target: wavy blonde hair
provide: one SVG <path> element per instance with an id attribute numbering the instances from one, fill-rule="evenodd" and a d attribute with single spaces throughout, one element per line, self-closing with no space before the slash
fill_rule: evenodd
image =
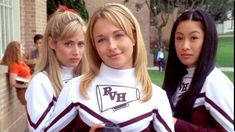
<path id="1" fill-rule="evenodd" d="M 10 66 L 13 62 L 17 62 L 17 63 L 21 60 L 23 59 L 21 53 L 22 52 L 21 49 L 21 44 L 19 42 L 15 41 L 11 41 L 7 46 L 7 48 L 6 48 L 0 64 L 6 65 Z"/>
<path id="2" fill-rule="evenodd" d="M 142 93 L 141 99 L 142 101 L 146 101 L 150 99 L 152 95 L 152 84 L 147 69 L 147 56 L 145 46 L 141 32 L 140 27 L 138 22 L 134 16 L 129 10 L 129 9 L 124 6 L 120 4 L 114 3 L 108 3 L 96 11 L 90 19 L 87 30 L 86 34 L 86 38 L 85 53 L 87 56 L 88 61 L 89 65 L 89 69 L 87 73 L 86 72 L 82 78 L 82 80 L 80 86 L 80 91 L 83 97 L 89 98 L 88 94 L 87 93 L 88 86 L 98 73 L 102 62 L 102 59 L 100 58 L 94 45 L 94 38 L 93 34 L 94 26 L 98 19 L 100 19 L 104 18 L 112 22 L 116 25 L 120 27 L 130 38 L 134 39 L 136 43 L 134 47 L 133 58 L 135 70 L 138 82 L 142 85 L 143 88 Z"/>
<path id="3" fill-rule="evenodd" d="M 73 37 L 75 33 L 82 29 L 85 35 L 86 27 L 86 26 L 84 22 L 78 14 L 65 10 L 60 9 L 56 9 L 58 10 L 52 15 L 47 24 L 44 35 L 43 39 L 43 43 L 40 50 L 39 55 L 39 60 L 36 65 L 35 68 L 35 73 L 34 75 L 42 71 L 47 71 L 48 75 L 49 78 L 52 84 L 56 94 L 58 96 L 63 86 L 61 75 L 60 70 L 61 72 L 61 66 L 55 54 L 54 50 L 50 47 L 48 42 L 49 38 L 51 38 L 55 41 L 63 40 L 69 38 Z M 79 64 L 75 69 L 74 67 L 74 76 L 78 76 L 86 70 L 86 60 L 84 54 Z"/>

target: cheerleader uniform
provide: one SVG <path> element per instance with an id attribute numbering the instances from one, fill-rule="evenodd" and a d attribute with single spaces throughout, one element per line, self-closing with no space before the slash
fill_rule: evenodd
<path id="1" fill-rule="evenodd" d="M 234 127 L 234 85 L 219 69 L 215 67 L 207 77 L 204 83 L 200 93 L 197 98 L 194 104 L 192 111 L 191 122 L 187 122 L 178 118 L 175 125 L 175 131 L 187 131 L 196 132 L 201 131 L 199 132 L 208 131 L 233 131 Z M 172 99 L 173 104 L 176 105 L 178 101 L 181 97 L 183 93 L 187 91 L 192 79 L 195 68 L 190 68 L 192 69 L 188 69 L 188 74 L 184 76 L 182 81 L 178 87 Z"/>
<path id="2" fill-rule="evenodd" d="M 45 71 L 37 73 L 30 82 L 26 91 L 25 97 L 27 102 L 27 113 L 29 130 L 32 131 L 41 131 L 45 128 L 45 124 L 46 122 L 49 118 L 54 109 L 54 106 L 56 102 L 57 98 L 53 87 L 48 77 L 48 75 L 46 71 Z M 71 67 L 62 67 L 61 72 L 62 79 L 64 84 L 69 80 L 73 78 L 73 68 Z"/>
<path id="3" fill-rule="evenodd" d="M 102 63 L 99 74 L 92 80 L 88 88 L 89 99 L 85 99 L 80 93 L 79 88 L 81 77 L 77 77 L 68 82 L 63 89 L 59 97 L 55 110 L 50 118 L 48 126 L 45 131 L 61 131 L 71 121 L 75 118 L 77 118 L 76 128 L 75 126 L 76 131 L 89 131 L 91 126 L 97 123 L 114 123 L 120 126 L 121 130 L 125 132 L 150 131 L 154 130 L 163 132 L 164 131 L 174 131 L 172 114 L 168 99 L 165 91 L 159 87 L 152 83 L 153 93 L 151 99 L 145 102 L 140 102 L 140 95 L 142 87 L 138 83 L 136 79 L 135 69 L 134 68 L 122 70 L 113 69 L 107 66 Z"/>

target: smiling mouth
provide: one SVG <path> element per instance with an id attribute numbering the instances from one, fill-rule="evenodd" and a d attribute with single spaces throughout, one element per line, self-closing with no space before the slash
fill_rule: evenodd
<path id="1" fill-rule="evenodd" d="M 121 54 L 113 54 L 108 56 L 111 58 L 114 58 L 120 55 Z"/>

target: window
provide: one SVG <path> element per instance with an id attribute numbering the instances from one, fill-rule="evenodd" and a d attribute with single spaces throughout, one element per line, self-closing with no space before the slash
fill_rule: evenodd
<path id="1" fill-rule="evenodd" d="M 0 0 L 0 56 L 1 58 L 7 45 L 10 41 L 17 40 L 15 41 L 20 41 L 20 15 L 19 0 Z"/>

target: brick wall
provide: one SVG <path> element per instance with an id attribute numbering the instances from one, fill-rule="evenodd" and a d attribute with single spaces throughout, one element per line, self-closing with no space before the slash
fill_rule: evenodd
<path id="1" fill-rule="evenodd" d="M 9 67 L 0 65 L 0 88 L 1 86 L 0 93 L 0 131 L 12 132 L 17 131 L 17 132 L 21 132 L 25 130 L 27 126 L 26 121 L 25 109 L 23 105 L 21 105 L 17 98 L 15 88 L 10 88 L 8 84 L 7 71 L 8 71 L 7 68 Z"/>
<path id="2" fill-rule="evenodd" d="M 150 22 L 149 24 L 150 17 L 149 10 L 146 4 L 143 4 L 141 10 L 137 11 L 135 5 L 135 3 L 142 3 L 145 1 L 141 0 L 129 0 L 129 2 L 124 4 L 124 0 L 98 0 L 100 1 L 92 0 L 85 0 L 86 4 L 89 14 L 90 17 L 94 11 L 99 7 L 105 3 L 112 2 L 123 4 L 128 7 L 135 16 L 139 22 L 146 47 L 147 50 L 148 66 L 153 66 L 153 56 L 154 55 L 150 54 Z"/>
<path id="3" fill-rule="evenodd" d="M 21 105 L 17 97 L 15 88 L 10 88 L 8 85 L 8 80 L 7 76 L 8 68 L 5 66 L 0 65 L 0 132 L 4 131 L 5 132 L 23 132 L 28 129 L 27 128 L 27 120 L 26 116 L 25 107 Z M 40 33 L 43 34 L 45 29 L 47 20 L 46 17 L 46 8 L 46 0 L 20 0 L 20 17 L 21 41 L 27 51 L 33 48 L 34 48 L 33 41 L 33 37 L 36 33 Z"/>
<path id="4" fill-rule="evenodd" d="M 44 34 L 44 31 L 46 27 L 47 21 L 47 7 L 46 9 L 47 5 L 46 6 L 47 1 L 46 3 L 47 0 L 36 0 L 35 7 L 36 7 L 35 11 L 36 9 L 36 20 L 35 18 L 36 26 L 36 35 L 37 33 Z M 34 34 L 32 37 L 33 39 Z M 33 40 L 32 38 L 31 40 Z"/>
<path id="5" fill-rule="evenodd" d="M 26 50 L 32 50 L 34 47 L 33 43 L 33 39 L 34 35 L 38 33 L 43 34 L 46 26 L 47 20 L 47 15 L 46 0 L 22 0 L 20 1 L 21 17 L 21 37 L 22 43 L 23 43 Z"/>

